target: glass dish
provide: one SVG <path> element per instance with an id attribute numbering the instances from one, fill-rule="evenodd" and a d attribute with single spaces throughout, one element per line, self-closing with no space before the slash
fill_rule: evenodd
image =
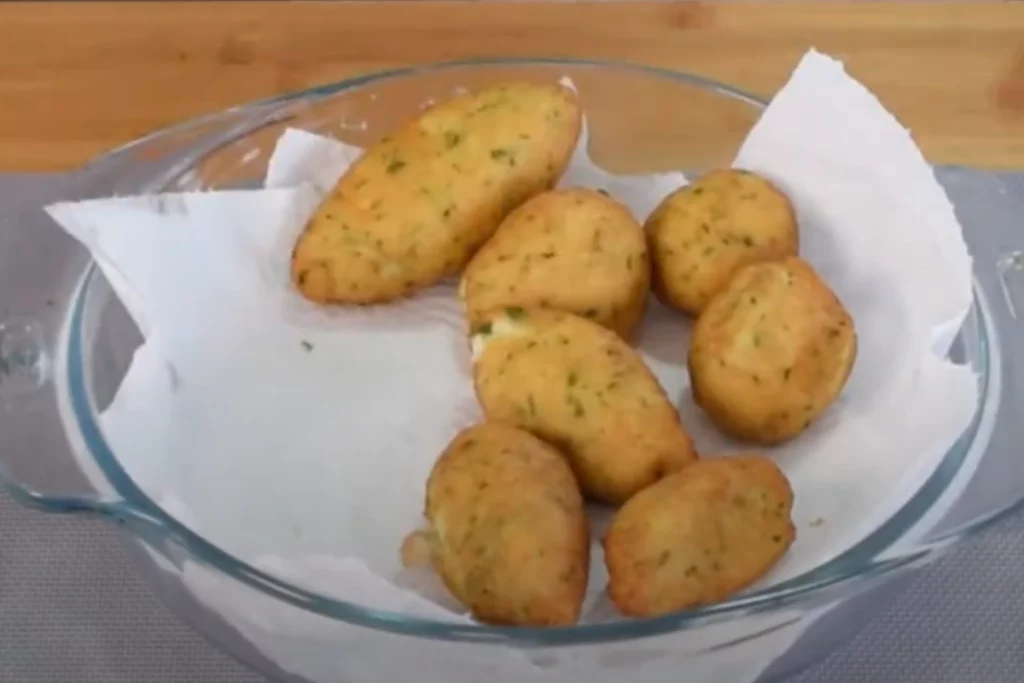
<path id="1" fill-rule="evenodd" d="M 954 359 L 970 364 L 978 374 L 982 399 L 976 418 L 923 488 L 887 523 L 836 559 L 788 582 L 703 608 L 659 618 L 539 630 L 432 622 L 339 601 L 240 562 L 198 536 L 147 497 L 126 474 L 104 440 L 97 416 L 108 405 L 142 338 L 86 251 L 38 210 L 14 218 L 13 249 L 0 255 L 0 477 L 15 499 L 43 510 L 97 516 L 121 525 L 138 565 L 170 605 L 218 644 L 269 675 L 285 680 L 392 682 L 410 674 L 450 682 L 495 680 L 612 681 L 627 675 L 640 681 L 744 680 L 754 674 L 779 679 L 811 663 L 851 634 L 874 609 L 832 617 L 874 592 L 891 590 L 913 569 L 931 561 L 1018 506 L 1024 496 L 1024 467 L 1013 417 L 1020 414 L 1024 364 L 1005 350 L 1021 334 L 1013 302 L 1019 298 L 1024 261 L 1017 253 L 1007 207 L 993 191 L 983 222 L 962 216 L 976 265 L 975 304 L 953 349 Z M 765 104 L 758 98 L 698 76 L 639 66 L 566 60 L 500 60 L 430 66 L 377 73 L 223 111 L 169 128 L 105 154 L 75 173 L 68 183 L 66 199 L 197 189 L 253 187 L 263 178 L 270 150 L 284 127 L 297 127 L 365 146 L 427 102 L 463 88 L 510 79 L 550 81 L 569 75 L 578 87 L 591 127 L 591 154 L 595 162 L 615 172 L 698 171 L 728 164 Z"/>

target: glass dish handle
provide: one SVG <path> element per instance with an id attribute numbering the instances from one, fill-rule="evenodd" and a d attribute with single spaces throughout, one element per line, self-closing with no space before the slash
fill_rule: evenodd
<path id="1" fill-rule="evenodd" d="M 7 212 L 0 230 L 0 486 L 20 503 L 43 511 L 96 513 L 120 521 L 140 521 L 152 531 L 153 511 L 124 503 L 119 488 L 111 484 L 90 455 L 79 434 L 72 433 L 73 412 L 54 377 L 65 370 L 57 354 L 64 345 L 59 337 L 67 327 L 68 304 L 74 301 L 94 262 L 86 249 L 64 231 L 37 205 L 26 210 Z M 199 119 L 130 143 L 90 162 L 61 181 L 60 199 L 77 200 L 126 194 L 180 190 L 180 180 L 192 169 L 204 169 L 203 159 L 215 151 L 222 151 L 259 129 L 287 124 L 296 111 L 271 103 L 207 119 Z M 224 129 L 197 145 L 194 139 L 209 127 Z"/>
<path id="2" fill-rule="evenodd" d="M 67 399 L 54 380 L 63 367 L 58 353 L 62 331 L 66 329 L 67 306 L 92 261 L 85 249 L 62 231 L 38 206 L 22 212 L 12 212 L 0 233 L 0 485 L 15 501 L 42 511 L 92 513 L 123 522 L 140 516 L 123 503 L 66 426 L 70 412 Z"/>
<path id="3" fill-rule="evenodd" d="M 84 455 L 84 447 L 54 420 L 55 414 L 67 414 L 53 378 L 56 361 L 49 348 L 45 331 L 47 315 L 36 319 L 12 317 L 0 320 L 0 426 L 17 425 L 16 429 L 0 429 L 0 486 L 16 501 L 30 508 L 53 513 L 82 513 L 95 515 L 131 529 L 136 536 L 157 542 L 169 536 L 164 524 L 159 518 L 124 502 L 90 457 Z"/>
<path id="4" fill-rule="evenodd" d="M 102 485 L 96 478 L 85 473 L 83 463 L 72 455 L 74 445 L 53 418 L 55 405 L 60 403 L 52 378 L 54 359 L 47 341 L 45 316 L 35 320 L 14 315 L 0 320 L 0 412 L 3 422 L 18 428 L 0 431 L 0 484 L 17 501 L 34 508 L 52 512 L 92 512 L 109 515 L 122 506 L 115 496 L 104 494 Z"/>

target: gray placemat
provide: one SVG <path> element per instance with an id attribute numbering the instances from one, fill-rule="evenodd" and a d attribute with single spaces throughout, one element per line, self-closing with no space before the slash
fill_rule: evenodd
<path id="1" fill-rule="evenodd" d="M 0 492 L 0 683 L 263 683 L 263 679 L 217 651 L 166 610 L 135 575 L 115 530 L 99 523 L 23 510 Z M 1024 678 L 1024 515 L 1017 515 L 986 534 L 983 538 L 924 571 L 899 598 L 881 608 L 878 618 L 861 634 L 822 663 L 791 680 L 795 683 L 1020 683 Z M 51 176 L 0 176 L 0 210 L 7 215 L 18 206 L 38 204 L 59 195 L 60 178 Z M 1024 196 L 1023 176 L 1004 176 L 1007 186 Z"/>

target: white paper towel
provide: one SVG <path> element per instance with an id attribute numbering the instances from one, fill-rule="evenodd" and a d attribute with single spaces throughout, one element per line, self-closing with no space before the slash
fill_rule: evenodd
<path id="1" fill-rule="evenodd" d="M 324 309 L 301 299 L 288 284 L 287 263 L 292 243 L 313 206 L 359 151 L 299 130 L 283 135 L 269 166 L 266 190 L 111 199 L 51 206 L 51 215 L 92 250 L 148 337 L 103 423 L 106 435 L 130 475 L 156 500 L 174 498 L 203 536 L 244 560 L 300 577 L 308 587 L 369 606 L 461 620 L 436 593 L 432 604 L 391 585 L 421 585 L 398 567 L 397 549 L 403 535 L 419 523 L 424 483 L 434 459 L 456 429 L 480 417 L 469 382 L 463 325 L 450 283 L 390 307 Z M 801 222 L 802 255 L 817 267 L 851 311 L 858 330 L 861 351 L 845 394 L 823 421 L 775 454 L 795 487 L 798 542 L 766 583 L 792 578 L 832 558 L 869 533 L 907 501 L 968 423 L 978 402 L 975 376 L 941 358 L 970 303 L 970 262 L 951 205 L 907 133 L 876 100 L 830 59 L 811 51 L 765 113 L 740 152 L 737 165 L 768 175 L 791 195 Z M 653 304 L 639 339 L 640 350 L 680 409 L 702 453 L 730 447 L 690 402 L 684 365 L 689 322 Z M 622 180 L 591 165 L 582 144 L 563 183 L 607 188 L 643 218 L 661 197 L 684 181 L 678 174 Z M 601 555 L 596 547 L 588 616 L 606 618 Z"/>

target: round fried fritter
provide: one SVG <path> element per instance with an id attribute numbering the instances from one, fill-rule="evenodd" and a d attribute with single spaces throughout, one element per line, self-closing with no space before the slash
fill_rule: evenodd
<path id="1" fill-rule="evenodd" d="M 478 325 L 473 337 L 475 391 L 489 419 L 513 424 L 528 430 L 565 452 L 587 498 L 617 505 L 666 474 L 687 466 L 697 457 L 690 438 L 681 424 L 678 414 L 659 383 L 638 354 L 614 332 L 584 318 L 553 310 L 512 308 Z"/>
<path id="2" fill-rule="evenodd" d="M 704 459 L 662 480 L 634 496 L 616 513 L 603 542 L 609 576 L 608 593 L 613 603 L 624 615 L 640 617 L 656 616 L 719 601 L 752 584 L 770 570 L 786 552 L 796 537 L 791 518 L 793 494 L 787 478 L 771 460 L 759 454 Z"/>
<path id="3" fill-rule="evenodd" d="M 585 593 L 589 567 L 589 531 L 583 500 L 572 472 L 561 453 L 525 431 L 507 425 L 485 423 L 467 429 L 456 436 L 437 461 L 427 483 L 425 512 L 431 530 L 410 535 L 403 547 L 403 560 L 413 564 L 424 550 L 449 590 L 481 621 L 497 624 L 532 626 L 570 625 L 577 621 Z"/>
<path id="4" fill-rule="evenodd" d="M 837 297 L 808 263 L 796 258 L 744 267 L 709 304 L 694 325 L 688 361 L 693 397 L 721 430 L 739 439 L 767 445 L 785 442 L 804 430 L 835 401 L 843 389 L 856 358 L 857 343 L 853 320 Z"/>
<path id="5" fill-rule="evenodd" d="M 732 169 L 713 171 L 666 197 L 649 217 L 645 225 L 650 246 L 655 291 L 665 303 L 687 313 L 697 315 L 740 267 L 754 263 L 785 258 L 798 253 L 798 230 L 795 215 L 788 198 L 766 179 L 747 171 Z"/>
<path id="6" fill-rule="evenodd" d="M 529 200 L 506 218 L 492 238 L 482 247 L 464 271 L 459 291 L 470 325 L 478 324 L 489 312 L 509 306 L 551 308 L 587 317 L 627 338 L 644 311 L 650 284 L 650 269 L 643 230 L 624 205 L 601 193 L 583 188 L 574 188 L 543 193 Z"/>

